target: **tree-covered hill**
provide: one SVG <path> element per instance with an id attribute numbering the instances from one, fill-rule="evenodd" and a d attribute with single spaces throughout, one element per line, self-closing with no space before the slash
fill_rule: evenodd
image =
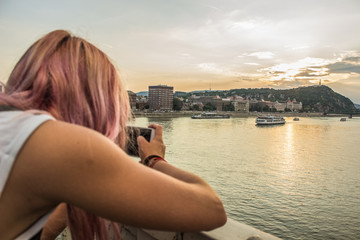
<path id="1" fill-rule="evenodd" d="M 290 98 L 294 97 L 295 98 L 303 103 L 303 108 L 305 111 L 310 109 L 314 109 L 315 111 L 333 113 L 352 112 L 357 111 L 352 101 L 348 98 L 340 94 L 333 91 L 330 87 L 324 86 L 312 86 L 310 87 L 302 87 L 294 89 L 286 90 L 280 90 L 285 92 Z"/>
<path id="2" fill-rule="evenodd" d="M 285 102 L 289 99 L 293 101 L 294 97 L 298 102 L 302 102 L 303 107 L 303 111 L 312 111 L 330 113 L 352 113 L 358 111 L 350 99 L 335 92 L 329 87 L 323 85 L 317 86 L 302 87 L 291 89 L 278 90 L 270 88 L 259 88 L 255 89 L 251 88 L 245 89 L 234 89 L 222 91 L 207 91 L 195 93 L 198 95 L 218 95 L 221 97 L 225 97 L 235 95 L 241 96 L 250 99 L 255 99 L 259 100 Z"/>

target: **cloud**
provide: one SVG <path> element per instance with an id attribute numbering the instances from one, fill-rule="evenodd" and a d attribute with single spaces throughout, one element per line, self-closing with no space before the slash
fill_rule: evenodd
<path id="1" fill-rule="evenodd" d="M 306 45 L 302 45 L 294 46 L 288 45 L 290 46 L 285 46 L 285 48 L 288 48 L 294 50 L 301 50 L 310 48 L 310 47 Z"/>
<path id="2" fill-rule="evenodd" d="M 325 67 L 329 69 L 329 73 L 356 73 L 360 74 L 360 65 L 356 65 L 344 62 L 337 62 L 332 64 L 326 65 L 327 66 Z"/>
<path id="3" fill-rule="evenodd" d="M 257 52 L 249 53 L 245 53 L 238 57 L 248 56 L 251 57 L 255 57 L 259 59 L 270 59 L 274 58 L 275 54 L 273 52 L 267 51 L 265 52 Z"/>
<path id="4" fill-rule="evenodd" d="M 360 57 L 347 57 L 343 59 L 345 60 L 343 61 L 355 62 L 356 63 L 360 63 Z"/>
<path id="5" fill-rule="evenodd" d="M 260 70 L 266 74 L 270 81 L 277 81 L 281 80 L 294 81 L 298 78 L 306 78 L 311 77 L 311 79 L 314 79 L 314 76 L 322 76 L 327 74 L 327 70 L 324 66 L 329 63 L 329 60 L 318 58 L 313 58 L 307 57 L 292 63 L 276 65 Z"/>
<path id="6" fill-rule="evenodd" d="M 291 81 L 289 79 L 285 78 L 281 79 L 275 81 L 272 81 L 268 83 L 268 86 L 271 87 L 279 89 L 288 88 L 295 88 L 301 86 L 309 85 L 309 80 L 301 79 L 295 79 Z M 313 81 L 310 85 L 317 83 L 317 81 Z"/>
<path id="7" fill-rule="evenodd" d="M 217 11 L 221 11 L 221 9 L 215 6 L 211 5 L 203 5 L 206 7 Z"/>
<path id="8" fill-rule="evenodd" d="M 319 77 L 327 76 L 330 74 L 326 72 L 322 73 L 319 72 L 308 68 L 304 69 L 302 69 L 301 72 L 295 75 L 295 78 L 302 77 L 306 77 L 310 78 Z"/>
<path id="9" fill-rule="evenodd" d="M 201 63 L 196 66 L 201 70 L 201 71 L 214 74 L 221 74 L 225 71 L 223 69 L 216 64 L 214 63 Z"/>
<path id="10" fill-rule="evenodd" d="M 352 52 L 341 56 L 341 58 L 330 59 L 316 58 L 306 58 L 287 64 L 280 64 L 261 69 L 261 72 L 266 76 L 263 80 L 269 87 L 280 88 L 288 88 L 318 84 L 320 80 L 323 84 L 336 87 L 338 91 L 349 97 L 354 101 L 358 101 L 359 97 L 355 97 L 358 95 L 360 83 L 353 82 L 360 79 L 360 57 Z M 353 91 L 350 87 L 354 87 Z"/>

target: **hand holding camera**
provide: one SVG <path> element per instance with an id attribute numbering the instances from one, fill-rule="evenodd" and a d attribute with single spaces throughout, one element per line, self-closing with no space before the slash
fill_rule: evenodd
<path id="1" fill-rule="evenodd" d="M 155 130 L 155 135 L 153 139 L 149 142 L 143 137 L 141 136 L 137 137 L 139 149 L 139 155 L 141 159 L 141 163 L 143 163 L 144 159 L 151 155 L 156 155 L 162 158 L 166 157 L 165 156 L 165 152 L 166 146 L 164 145 L 162 135 L 163 131 L 162 126 L 161 126 L 157 124 L 153 124 L 148 127 Z"/>

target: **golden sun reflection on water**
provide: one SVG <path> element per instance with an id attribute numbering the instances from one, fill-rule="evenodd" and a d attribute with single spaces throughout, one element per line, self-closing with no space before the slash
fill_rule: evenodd
<path id="1" fill-rule="evenodd" d="M 291 124 L 289 124 L 284 126 L 286 128 L 285 133 L 284 152 L 284 160 L 287 165 L 288 165 L 292 162 L 293 158 L 294 151 L 294 147 L 295 141 L 294 143 L 293 125 Z"/>

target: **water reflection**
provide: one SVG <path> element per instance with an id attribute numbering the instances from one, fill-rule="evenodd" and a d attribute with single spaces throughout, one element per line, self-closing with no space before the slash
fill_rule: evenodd
<path id="1" fill-rule="evenodd" d="M 188 118 L 160 119 L 138 118 L 135 122 L 145 126 L 153 122 L 161 123 L 164 127 L 164 140 L 167 146 L 167 159 L 175 165 L 195 172 L 209 181 L 223 199 L 225 206 L 230 217 L 286 239 L 356 239 L 360 234 L 358 227 L 360 223 L 360 154 L 360 119 L 354 118 L 344 123 L 334 118 L 303 118 L 296 122 L 289 118 L 285 125 L 273 127 L 256 127 L 254 118 L 215 119 L 195 120 Z"/>

